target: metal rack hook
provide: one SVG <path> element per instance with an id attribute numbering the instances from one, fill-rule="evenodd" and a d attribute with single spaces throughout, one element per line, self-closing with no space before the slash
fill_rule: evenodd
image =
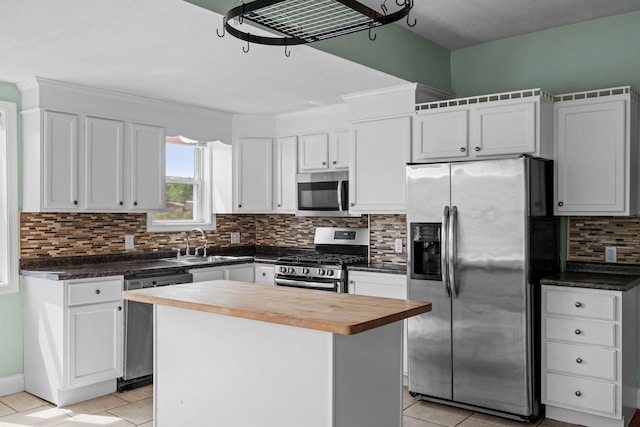
<path id="1" fill-rule="evenodd" d="M 288 47 L 286 43 L 286 38 L 285 40 L 285 45 L 284 43 L 285 51 L 285 55 L 287 58 L 290 57 L 291 53 L 288 49 Z"/>
<path id="2" fill-rule="evenodd" d="M 414 18 L 414 21 L 412 25 L 409 20 L 410 14 L 411 13 L 407 13 L 407 25 L 410 27 L 415 27 L 417 24 L 417 19 Z M 412 10 L 413 8 L 413 0 L 406 0 L 404 4 L 409 3 L 409 10 Z"/>
<path id="3" fill-rule="evenodd" d="M 246 51 L 244 45 L 242 48 L 244 53 L 248 53 L 250 49 L 250 44 L 249 40 L 250 36 L 250 33 L 248 33 L 249 37 L 247 40 L 247 42 Z"/>
<path id="4" fill-rule="evenodd" d="M 218 37 L 222 38 L 225 36 L 226 32 L 226 17 L 223 17 L 223 29 L 222 34 L 219 33 L 219 29 L 216 29 L 216 33 L 218 36 Z"/>
<path id="5" fill-rule="evenodd" d="M 386 5 L 386 0 L 384 0 L 380 7 L 386 17 L 388 9 Z"/>
<path id="6" fill-rule="evenodd" d="M 371 41 L 375 41 L 377 37 L 377 34 L 374 34 L 372 38 L 372 34 L 371 36 L 372 32 L 372 27 L 369 27 L 369 38 Z"/>

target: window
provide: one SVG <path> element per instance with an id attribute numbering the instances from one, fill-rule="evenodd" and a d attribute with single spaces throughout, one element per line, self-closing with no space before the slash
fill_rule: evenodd
<path id="1" fill-rule="evenodd" d="M 194 227 L 211 230 L 215 229 L 215 217 L 212 213 L 211 204 L 211 152 L 212 143 L 202 143 L 182 137 L 168 137 L 166 143 L 166 184 L 165 193 L 166 201 L 165 210 L 161 212 L 155 212 L 148 215 L 148 231 L 181 231 L 188 230 Z"/>
<path id="2" fill-rule="evenodd" d="M 17 196 L 18 190 L 17 179 L 17 109 L 14 103 L 0 101 L 0 293 L 18 292 L 19 288 L 18 273 L 18 209 Z"/>

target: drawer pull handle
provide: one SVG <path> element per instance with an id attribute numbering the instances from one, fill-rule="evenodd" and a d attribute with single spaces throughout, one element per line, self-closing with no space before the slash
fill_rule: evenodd
<path id="1" fill-rule="evenodd" d="M 575 394 L 578 398 L 579 397 L 583 394 L 579 391 L 576 391 Z"/>
<path id="2" fill-rule="evenodd" d="M 576 361 L 576 363 L 580 364 L 584 361 L 580 358 L 577 358 Z"/>
<path id="3" fill-rule="evenodd" d="M 580 302 L 576 302 L 575 305 L 575 307 L 579 308 L 582 307 L 582 303 Z"/>
<path id="4" fill-rule="evenodd" d="M 100 290 L 98 289 L 97 288 L 95 292 L 98 296 L 100 294 Z"/>
<path id="5" fill-rule="evenodd" d="M 576 329 L 575 332 L 576 335 L 579 335 L 583 332 L 579 329 Z"/>

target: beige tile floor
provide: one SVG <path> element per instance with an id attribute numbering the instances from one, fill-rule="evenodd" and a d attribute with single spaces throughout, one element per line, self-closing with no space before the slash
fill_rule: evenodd
<path id="1" fill-rule="evenodd" d="M 124 427 L 133 426 L 152 427 L 152 385 L 121 393 L 115 393 L 66 407 L 58 408 L 26 392 L 0 397 L 0 427 L 24 427 L 28 426 L 41 427 L 61 426 L 68 427 Z M 415 401 L 405 389 L 403 400 L 404 412 L 403 423 L 405 427 L 523 427 L 521 423 L 470 411 L 427 402 Z M 573 427 L 575 426 L 546 419 L 531 425 L 537 427 Z"/>

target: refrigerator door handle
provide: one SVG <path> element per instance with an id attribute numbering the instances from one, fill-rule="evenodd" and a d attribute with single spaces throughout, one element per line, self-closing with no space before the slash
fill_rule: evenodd
<path id="1" fill-rule="evenodd" d="M 448 232 L 450 224 L 450 213 L 449 206 L 445 206 L 443 211 L 442 224 L 441 237 L 440 239 L 442 244 L 441 253 L 441 271 L 443 286 L 446 294 L 449 299 L 451 296 L 450 287 L 448 281 L 449 281 L 448 268 L 449 263 L 448 258 L 449 260 L 448 253 L 449 255 L 448 246 Z"/>
<path id="2" fill-rule="evenodd" d="M 447 250 L 448 248 L 448 266 L 449 284 L 450 292 L 454 299 L 457 299 L 458 295 L 456 287 L 455 276 L 455 267 L 457 255 L 457 243 L 456 239 L 457 229 L 457 207 L 453 206 L 451 209 L 449 222 Z"/>

